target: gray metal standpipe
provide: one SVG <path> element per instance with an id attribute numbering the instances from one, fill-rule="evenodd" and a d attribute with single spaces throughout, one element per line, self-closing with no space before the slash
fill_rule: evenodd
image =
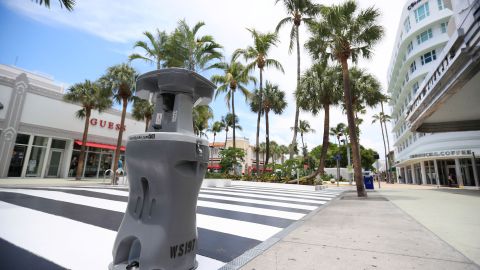
<path id="1" fill-rule="evenodd" d="M 196 224 L 196 212 L 197 200 L 202 181 L 207 168 L 209 155 L 208 142 L 193 135 L 192 110 L 195 105 L 209 104 L 216 86 L 197 73 L 183 69 L 162 69 L 143 74 L 137 79 L 137 95 L 147 100 L 153 94 L 155 109 L 148 132 L 130 136 L 127 143 L 126 151 L 127 167 L 129 174 L 129 201 L 113 247 L 113 261 L 109 266 L 109 270 L 130 269 L 188 270 L 197 268 L 196 255 L 198 248 L 198 236 Z"/>

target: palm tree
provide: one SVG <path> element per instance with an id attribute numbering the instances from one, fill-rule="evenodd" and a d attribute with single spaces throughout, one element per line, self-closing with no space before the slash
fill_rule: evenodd
<path id="1" fill-rule="evenodd" d="M 259 146 L 259 150 L 258 150 L 262 155 L 262 159 L 263 167 L 262 171 L 265 171 L 265 162 L 266 148 L 266 144 L 265 142 L 261 142 Z"/>
<path id="2" fill-rule="evenodd" d="M 207 105 L 200 105 L 202 106 L 198 106 L 194 107 L 192 112 L 193 124 L 194 133 L 199 137 L 203 136 L 207 136 L 205 132 L 208 128 L 208 121 L 213 118 L 213 112 L 211 108 Z"/>
<path id="3" fill-rule="evenodd" d="M 75 4 L 75 0 L 59 0 L 59 3 L 61 7 L 65 6 L 65 8 L 69 11 L 73 11 L 74 6 Z M 50 8 L 50 0 L 35 0 L 35 2 L 41 5 L 43 5 L 47 7 L 48 8 Z"/>
<path id="4" fill-rule="evenodd" d="M 280 150 L 279 146 L 274 140 L 270 141 L 270 154 L 272 158 L 273 169 L 274 167 L 275 169 L 276 161 L 277 159 L 280 154 Z"/>
<path id="5" fill-rule="evenodd" d="M 147 31 L 144 32 L 144 34 L 147 38 L 150 44 L 144 41 L 137 41 L 134 46 L 134 48 L 142 48 L 145 52 L 143 56 L 137 53 L 134 53 L 129 56 L 129 61 L 137 59 L 143 60 L 151 64 L 156 64 L 156 68 L 159 69 L 163 67 L 163 63 L 166 59 L 166 48 L 165 48 L 168 38 L 168 36 L 165 31 L 160 31 L 157 27 L 155 36 L 151 33 Z"/>
<path id="6" fill-rule="evenodd" d="M 389 169 L 388 173 L 390 178 L 390 169 L 392 166 L 392 161 L 390 158 L 390 145 L 389 140 L 388 131 L 386 123 L 391 121 L 391 117 L 387 115 L 386 114 L 383 123 L 385 130 L 385 134 L 387 141 L 388 157 L 387 162 L 389 163 L 388 167 Z M 383 102 L 387 102 L 389 99 L 389 97 L 385 95 L 383 100 L 380 101 L 382 113 L 384 113 Z M 392 182 L 393 184 L 393 181 L 394 180 L 390 179 Z"/>
<path id="7" fill-rule="evenodd" d="M 222 132 L 225 128 L 225 123 L 222 121 L 215 121 L 212 125 L 210 129 L 207 130 L 213 133 L 213 147 L 215 147 L 215 141 L 217 133 L 218 133 Z M 211 156 L 212 154 L 211 160 L 212 158 L 212 165 L 213 163 L 213 151 L 211 151 Z"/>
<path id="8" fill-rule="evenodd" d="M 344 134 L 346 129 L 346 127 L 344 123 L 338 123 L 336 127 L 334 127 L 330 128 L 330 135 L 333 136 L 337 138 L 338 146 L 339 148 L 340 146 L 340 136 L 341 138 Z"/>
<path id="9" fill-rule="evenodd" d="M 221 93 L 226 93 L 225 98 L 226 104 L 229 109 L 231 107 L 233 116 L 236 116 L 235 111 L 235 93 L 238 88 L 241 93 L 245 98 L 246 101 L 250 95 L 250 93 L 246 87 L 247 84 L 251 81 L 256 83 L 256 78 L 248 75 L 248 72 L 245 72 L 245 68 L 242 64 L 238 62 L 232 57 L 230 63 L 222 62 L 213 65 L 213 67 L 220 69 L 224 72 L 224 75 L 213 75 L 211 79 L 215 84 L 219 85 L 215 94 L 215 98 Z M 236 148 L 236 141 L 235 124 L 233 127 L 233 147 Z M 230 105 L 231 100 L 231 106 Z"/>
<path id="10" fill-rule="evenodd" d="M 64 100 L 81 104 L 82 108 L 76 112 L 76 116 L 81 119 L 85 118 L 84 130 L 82 138 L 82 142 L 80 154 L 76 170 L 76 180 L 80 180 L 82 175 L 83 168 L 84 163 L 87 139 L 91 114 L 92 110 L 97 110 L 101 112 L 106 109 L 111 107 L 112 103 L 111 99 L 111 90 L 103 88 L 97 83 L 86 80 L 84 83 L 78 83 L 69 88 L 67 93 L 63 96 Z"/>
<path id="11" fill-rule="evenodd" d="M 222 59 L 222 54 L 219 50 L 223 48 L 220 44 L 216 43 L 213 37 L 209 35 L 202 36 L 198 36 L 198 31 L 206 24 L 203 22 L 198 22 L 191 28 L 185 20 L 180 20 L 177 27 L 170 36 L 167 42 L 166 66 L 171 67 L 182 67 L 194 71 L 206 70 L 213 67 L 212 61 Z"/>
<path id="12" fill-rule="evenodd" d="M 328 67 L 321 63 L 317 62 L 308 70 L 307 70 L 302 78 L 301 85 L 296 94 L 297 103 L 302 110 L 310 111 L 312 114 L 317 115 L 323 108 L 324 114 L 323 137 L 322 148 L 319 165 L 316 171 L 314 171 L 311 175 L 307 176 L 307 180 L 311 180 L 319 174 L 324 174 L 325 160 L 326 160 L 329 142 L 330 114 L 330 106 L 335 106 L 340 102 L 341 97 L 340 71 L 339 67 Z"/>
<path id="13" fill-rule="evenodd" d="M 360 57 L 369 58 L 371 57 L 373 47 L 382 37 L 384 33 L 383 26 L 376 24 L 380 14 L 378 10 L 372 7 L 359 11 L 356 2 L 352 0 L 349 0 L 339 5 L 325 6 L 319 9 L 322 17 L 319 21 L 310 25 L 309 28 L 313 35 L 307 43 L 307 47 L 311 53 L 315 58 L 330 58 L 339 62 L 342 68 L 344 93 L 344 101 L 346 105 L 348 124 L 350 133 L 353 156 L 354 174 L 358 197 L 367 197 L 363 181 L 361 164 L 359 144 L 355 130 L 355 122 L 349 76 L 348 59 L 356 63 Z"/>
<path id="14" fill-rule="evenodd" d="M 269 165 L 268 164 L 270 153 L 269 123 L 269 112 L 271 111 L 275 114 L 281 114 L 287 105 L 285 98 L 285 92 L 279 90 L 278 85 L 274 85 L 267 81 L 266 86 L 262 95 L 259 90 L 255 90 L 254 95 L 252 95 L 250 106 L 252 112 L 259 112 L 265 115 L 266 135 L 266 154 L 265 165 Z"/>
<path id="15" fill-rule="evenodd" d="M 112 184 L 116 184 L 116 172 L 118 168 L 118 163 L 120 155 L 120 149 L 122 142 L 122 138 L 125 127 L 124 123 L 125 121 L 126 111 L 128 103 L 133 100 L 135 92 L 135 84 L 136 78 L 138 74 L 130 65 L 124 63 L 117 65 L 108 68 L 106 74 L 100 79 L 101 83 L 112 91 L 114 99 L 117 103 L 122 104 L 122 110 L 121 121 L 117 141 L 114 160 L 113 175 Z"/>
<path id="16" fill-rule="evenodd" d="M 382 136 L 384 147 L 384 151 L 386 163 L 385 162 L 386 171 L 388 182 L 390 182 L 391 181 L 389 171 L 390 166 L 387 153 L 387 149 L 386 144 L 384 132 L 384 126 L 385 122 L 390 121 L 390 119 L 391 119 L 389 115 L 386 115 L 382 112 L 379 113 L 372 116 L 373 120 L 372 119 L 372 124 L 376 122 L 378 120 L 381 126 Z"/>
<path id="17" fill-rule="evenodd" d="M 281 156 L 281 159 L 282 165 L 285 161 L 285 156 L 283 155 L 289 154 L 289 147 L 288 147 L 284 145 L 280 145 L 279 148 L 279 152 Z"/>
<path id="18" fill-rule="evenodd" d="M 138 121 L 145 121 L 145 132 L 149 131 L 148 130 L 148 127 L 154 112 L 154 104 L 151 103 L 147 100 L 136 97 L 135 96 L 133 100 L 134 100 L 132 112 L 132 116 Z"/>
<path id="19" fill-rule="evenodd" d="M 263 88 L 263 71 L 265 67 L 273 67 L 284 72 L 282 65 L 276 60 L 268 57 L 269 50 L 278 43 L 278 37 L 276 33 L 268 33 L 264 34 L 259 32 L 254 29 L 247 29 L 251 34 L 253 38 L 254 44 L 253 46 L 249 46 L 245 49 L 238 49 L 234 52 L 233 57 L 243 56 L 246 61 L 252 61 L 246 65 L 245 73 L 258 68 L 259 70 L 260 81 L 259 96 L 260 104 L 262 100 Z M 258 175 L 259 169 L 259 140 L 260 126 L 261 110 L 259 110 L 257 114 L 256 146 L 255 148 L 256 154 L 256 170 Z"/>
<path id="20" fill-rule="evenodd" d="M 304 139 L 303 135 L 309 133 L 314 133 L 315 131 L 316 130 L 312 129 L 308 121 L 306 120 L 300 120 L 299 123 L 298 128 L 298 132 L 300 132 L 302 144 L 303 153 L 304 155 L 304 159 L 306 156 L 306 147 L 304 143 Z M 296 128 L 295 127 L 291 127 L 292 130 Z"/>
<path id="21" fill-rule="evenodd" d="M 300 66 L 300 52 L 299 31 L 299 27 L 301 22 L 308 23 L 312 22 L 314 17 L 318 14 L 319 7 L 317 4 L 313 4 L 310 0 L 282 0 L 282 2 L 286 9 L 288 17 L 284 18 L 277 24 L 276 29 L 276 33 L 282 27 L 288 23 L 292 23 L 292 27 L 290 33 L 289 53 L 291 53 L 293 49 L 294 40 L 296 41 L 297 55 L 297 84 L 296 89 L 298 89 L 300 85 L 300 79 L 301 75 Z M 296 106 L 294 127 L 293 130 L 294 132 L 292 141 L 292 145 L 296 143 L 298 127 L 299 115 L 299 107 L 297 104 Z M 290 159 L 293 158 L 294 151 L 292 146 L 290 150 Z M 281 1 L 281 0 L 276 0 L 275 3 L 276 4 Z"/>
<path id="22" fill-rule="evenodd" d="M 223 116 L 221 121 L 224 122 L 225 126 L 226 137 L 225 138 L 225 149 L 226 147 L 228 135 L 228 132 L 230 128 L 235 129 L 242 130 L 242 127 L 237 123 L 239 123 L 239 119 L 238 116 L 234 115 L 231 113 L 227 113 L 227 114 L 224 118 Z"/>

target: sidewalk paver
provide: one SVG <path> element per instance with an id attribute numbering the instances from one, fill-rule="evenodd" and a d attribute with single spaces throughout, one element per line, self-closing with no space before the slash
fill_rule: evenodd
<path id="1" fill-rule="evenodd" d="M 300 226 L 270 248 L 241 268 L 246 270 L 293 269 L 460 269 L 480 269 L 478 266 L 382 196 L 375 192 L 369 192 L 369 199 L 357 199 L 355 192 L 349 192 L 308 219 Z"/>

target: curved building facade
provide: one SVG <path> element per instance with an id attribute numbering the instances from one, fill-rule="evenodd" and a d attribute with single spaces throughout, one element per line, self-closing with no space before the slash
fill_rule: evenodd
<path id="1" fill-rule="evenodd" d="M 452 1 L 446 0 L 412 0 L 405 3 L 399 25 L 388 72 L 388 90 L 391 100 L 392 133 L 394 138 L 395 156 L 395 166 L 397 170 L 397 181 L 401 183 L 443 185 L 466 186 L 478 187 L 478 175 L 480 160 L 475 158 L 475 153 L 480 156 L 480 132 L 476 131 L 463 132 L 429 133 L 412 132 L 406 118 L 408 109 L 425 84 L 429 73 L 436 68 L 439 60 L 448 52 L 444 49 L 454 29 L 454 24 L 448 24 L 453 14 Z"/>

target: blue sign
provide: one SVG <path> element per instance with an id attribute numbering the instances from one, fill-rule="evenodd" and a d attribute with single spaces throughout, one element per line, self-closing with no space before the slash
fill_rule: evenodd
<path id="1" fill-rule="evenodd" d="M 342 158 L 340 154 L 338 154 L 334 156 L 334 160 L 341 160 Z"/>

